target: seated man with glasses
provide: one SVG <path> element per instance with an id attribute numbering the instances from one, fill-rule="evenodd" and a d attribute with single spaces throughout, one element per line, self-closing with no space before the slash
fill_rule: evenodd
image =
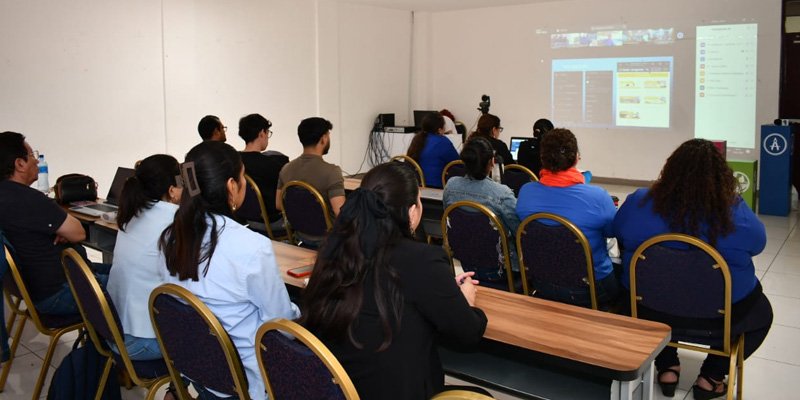
<path id="1" fill-rule="evenodd" d="M 273 231 L 283 229 L 283 221 L 281 212 L 276 209 L 276 192 L 279 174 L 283 166 L 289 162 L 289 158 L 281 153 L 273 151 L 262 153 L 268 148 L 269 140 L 274 133 L 270 130 L 272 123 L 259 114 L 251 114 L 239 119 L 239 136 L 247 143 L 244 149 L 240 154 L 246 173 L 254 180 L 260 191 L 267 211 L 270 227 Z M 250 221 L 260 221 L 260 209 L 245 201 L 238 215 Z"/>
<path id="2" fill-rule="evenodd" d="M 227 127 L 223 125 L 219 118 L 213 115 L 207 115 L 201 119 L 198 125 L 198 133 L 204 141 L 215 141 L 226 142 L 226 135 Z"/>
<path id="3" fill-rule="evenodd" d="M 62 250 L 67 247 L 74 247 L 86 258 L 85 249 L 74 244 L 85 240 L 86 234 L 81 223 L 44 194 L 29 186 L 38 179 L 38 159 L 23 135 L 15 132 L 2 132 L 0 136 L 0 227 L 13 247 L 20 272 L 38 312 L 45 314 L 69 315 L 79 312 L 63 271 L 60 258 Z M 109 266 L 97 264 L 96 269 L 98 279 L 103 287 L 107 280 Z"/>

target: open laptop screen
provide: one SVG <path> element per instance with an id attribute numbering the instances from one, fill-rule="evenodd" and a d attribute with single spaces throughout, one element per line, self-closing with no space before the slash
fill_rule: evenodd
<path id="1" fill-rule="evenodd" d="M 437 114 L 440 112 L 436 111 L 413 110 L 414 121 L 414 125 L 417 129 L 421 129 L 423 119 L 429 114 Z"/>
<path id="2" fill-rule="evenodd" d="M 108 193 L 106 197 L 106 202 L 114 205 L 118 205 L 118 202 L 121 196 L 121 192 L 124 186 L 126 180 L 130 177 L 134 175 L 135 170 L 130 168 L 118 167 L 114 177 Z"/>
<path id="3" fill-rule="evenodd" d="M 512 137 L 510 140 L 509 150 L 512 156 L 515 161 L 518 160 L 518 152 L 520 144 L 524 141 L 530 139 L 530 137 Z"/>

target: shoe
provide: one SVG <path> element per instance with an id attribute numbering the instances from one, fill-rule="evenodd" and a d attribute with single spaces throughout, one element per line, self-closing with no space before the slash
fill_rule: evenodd
<path id="1" fill-rule="evenodd" d="M 666 368 L 658 371 L 657 375 L 657 379 L 658 383 L 661 388 L 662 394 L 667 397 L 674 397 L 680 376 L 680 371 L 676 369 L 677 365 L 672 367 Z M 660 378 L 664 373 L 672 373 L 676 375 L 676 381 L 668 383 L 662 382 Z"/>
<path id="2" fill-rule="evenodd" d="M 705 375 L 702 374 L 697 378 L 701 378 L 705 380 L 712 386 L 712 390 L 707 390 L 702 388 L 696 384 L 692 386 L 693 395 L 695 400 L 707 400 L 725 396 L 727 392 L 727 384 L 721 381 L 717 382 Z M 724 390 L 719 391 L 720 387 Z"/>

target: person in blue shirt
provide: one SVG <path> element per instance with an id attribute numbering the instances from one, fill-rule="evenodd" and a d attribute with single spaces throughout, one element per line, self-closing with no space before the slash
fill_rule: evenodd
<path id="1" fill-rule="evenodd" d="M 519 270 L 515 247 L 515 236 L 519 223 L 519 219 L 516 214 L 516 199 L 513 192 L 509 187 L 494 181 L 488 176 L 495 164 L 494 151 L 489 141 L 481 137 L 476 137 L 466 142 L 461 153 L 461 158 L 465 165 L 467 174 L 463 177 L 459 176 L 451 178 L 447 183 L 443 192 L 443 203 L 445 208 L 456 202 L 465 200 L 477 202 L 489 208 L 500 220 L 504 226 L 508 240 L 512 268 L 515 272 Z M 505 282 L 506 278 L 503 270 L 496 271 L 484 276 L 482 271 L 478 271 L 478 279 L 482 281 Z"/>
<path id="2" fill-rule="evenodd" d="M 425 186 L 437 188 L 441 188 L 441 178 L 444 167 L 450 162 L 458 159 L 459 156 L 451 141 L 443 135 L 444 131 L 444 119 L 442 115 L 438 113 L 431 113 L 426 115 L 422 122 L 422 131 L 415 136 L 408 148 L 407 155 L 416 161 L 422 169 L 425 180 Z"/>
<path id="3" fill-rule="evenodd" d="M 668 159 L 657 181 L 648 189 L 640 189 L 629 195 L 616 215 L 613 229 L 622 249 L 624 270 L 622 284 L 629 288 L 629 263 L 637 247 L 651 237 L 666 233 L 685 233 L 706 241 L 717 250 L 729 266 L 732 285 L 732 336 L 745 335 L 743 356 L 747 358 L 761 345 L 771 326 L 773 315 L 771 306 L 756 276 L 752 257 L 760 253 L 766 245 L 765 227 L 738 194 L 738 185 L 732 171 L 712 142 L 701 139 L 692 139 L 682 144 Z M 703 363 L 693 389 L 695 399 L 708 399 L 725 395 L 725 386 L 722 382 L 728 370 L 728 358 L 710 354 Z M 659 382 L 665 395 L 673 394 L 679 377 L 680 366 L 676 347 L 666 347 L 655 359 Z M 640 306 L 640 311 L 672 326 L 689 326 L 685 320 L 667 313 L 657 313 Z M 690 327 L 697 328 L 700 323 L 718 323 L 719 319 L 706 321 L 695 318 Z"/>
<path id="4" fill-rule="evenodd" d="M 559 128 L 546 133 L 541 142 L 541 154 L 542 168 L 539 182 L 532 182 L 524 185 L 520 191 L 516 209 L 520 222 L 532 214 L 543 212 L 551 213 L 565 218 L 577 226 L 586 237 L 591 247 L 598 303 L 603 308 L 614 307 L 619 293 L 619 287 L 616 272 L 608 253 L 606 238 L 613 237 L 612 224 L 616 210 L 611 197 L 605 189 L 585 184 L 585 177 L 575 168 L 580 158 L 576 137 L 570 130 Z M 537 296 L 576 305 L 587 306 L 591 304 L 589 287 L 579 288 L 567 288 L 552 283 L 538 282 L 533 276 L 533 286 L 536 290 Z"/>

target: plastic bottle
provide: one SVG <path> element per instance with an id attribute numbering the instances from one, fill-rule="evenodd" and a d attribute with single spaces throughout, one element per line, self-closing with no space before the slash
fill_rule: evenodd
<path id="1" fill-rule="evenodd" d="M 37 185 L 38 189 L 46 194 L 50 191 L 49 179 L 48 172 L 48 165 L 45 159 L 43 154 L 40 154 L 38 161 L 38 174 Z"/>
<path id="2" fill-rule="evenodd" d="M 498 183 L 502 182 L 501 181 L 501 176 L 500 167 L 499 165 L 496 161 L 495 163 L 492 170 L 492 180 Z"/>

